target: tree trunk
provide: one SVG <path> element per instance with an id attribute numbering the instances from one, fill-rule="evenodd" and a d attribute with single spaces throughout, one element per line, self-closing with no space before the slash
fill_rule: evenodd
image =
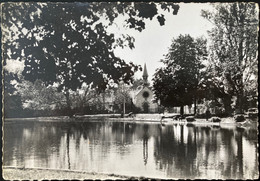
<path id="1" fill-rule="evenodd" d="M 106 108 L 105 107 L 105 90 L 102 94 L 102 98 L 103 106 L 102 105 L 103 112 L 104 112 Z"/>
<path id="2" fill-rule="evenodd" d="M 243 110 L 243 102 L 244 104 L 243 98 L 244 100 L 243 93 L 242 95 L 241 93 L 237 95 L 237 104 L 238 114 L 243 114 L 244 113 Z"/>
<path id="3" fill-rule="evenodd" d="M 125 103 L 126 105 L 125 101 L 125 97 L 124 96 L 123 105 L 123 115 L 125 115 Z"/>
<path id="4" fill-rule="evenodd" d="M 226 113 L 228 117 L 229 116 L 232 114 L 232 109 L 231 105 L 232 101 L 231 100 L 232 96 L 228 95 L 225 95 L 224 98 L 222 98 L 224 106 L 225 111 L 225 115 Z"/>
<path id="5" fill-rule="evenodd" d="M 184 106 L 182 106 L 184 105 L 180 106 L 180 113 L 182 117 L 184 114 Z"/>
<path id="6" fill-rule="evenodd" d="M 194 115 L 196 115 L 197 111 L 196 113 L 197 109 L 197 99 L 195 94 L 194 103 Z"/>
<path id="7" fill-rule="evenodd" d="M 73 112 L 71 106 L 71 102 L 69 96 L 69 91 L 66 91 L 65 95 L 66 99 L 67 109 L 67 114 L 70 118 L 71 117 L 73 116 Z"/>

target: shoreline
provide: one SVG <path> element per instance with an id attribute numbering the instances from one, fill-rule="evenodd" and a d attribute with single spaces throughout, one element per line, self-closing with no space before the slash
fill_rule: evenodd
<path id="1" fill-rule="evenodd" d="M 112 117 L 116 114 L 99 114 L 95 115 L 85 115 L 72 117 L 66 116 L 59 116 L 39 117 L 28 117 L 22 118 L 24 117 L 18 118 L 7 118 L 3 117 L 3 120 L 8 121 L 13 121 L 22 120 L 27 121 L 25 120 L 32 121 L 56 121 L 54 120 L 61 121 L 99 121 L 103 120 L 116 121 L 127 121 L 131 120 L 136 121 L 145 121 L 160 122 L 161 118 L 160 115 L 156 114 L 155 115 L 151 114 L 145 114 L 148 116 L 139 116 L 143 114 L 141 114 L 135 117 L 122 117 L 124 118 L 118 117 Z M 193 123 L 185 120 L 187 119 L 176 120 L 173 120 L 173 118 L 169 118 L 167 117 L 163 119 L 163 122 L 186 122 Z M 224 123 L 230 123 L 231 119 L 235 124 L 234 117 L 223 117 L 221 122 Z M 206 118 L 195 118 L 196 121 L 193 122 L 201 121 L 210 123 L 212 121 L 206 121 Z M 247 118 L 245 119 L 247 120 L 251 120 L 253 119 Z"/>
<path id="2" fill-rule="evenodd" d="M 67 116 L 48 117 L 44 117 L 22 118 L 4 118 L 3 121 L 5 123 L 16 123 L 20 121 L 37 122 L 58 122 L 62 123 L 68 122 L 66 123 L 72 122 L 70 123 L 91 122 L 114 122 L 137 123 L 160 124 L 164 125 L 179 124 L 187 125 L 202 126 L 235 126 L 249 128 L 257 128 L 258 126 L 258 118 L 255 120 L 250 119 L 246 118 L 246 120 L 242 122 L 236 122 L 233 117 L 229 117 L 221 118 L 221 122 L 214 122 L 208 121 L 204 118 L 195 118 L 195 121 L 191 122 L 187 121 L 186 119 L 178 120 L 174 120 L 171 118 L 166 118 L 161 121 L 158 114 L 155 115 L 151 114 L 146 114 L 146 118 L 145 115 L 141 115 L 140 117 L 122 118 L 115 117 L 111 117 L 111 114 L 102 114 L 100 115 L 88 115 L 78 116 L 71 118 Z"/>
<path id="3" fill-rule="evenodd" d="M 142 176 L 138 177 L 134 176 L 129 176 L 116 174 L 110 173 L 112 174 L 104 173 L 90 172 L 78 170 L 61 169 L 43 168 L 28 168 L 9 166 L 2 166 L 2 175 L 5 180 L 41 180 L 48 179 L 46 180 L 56 179 L 60 180 L 67 179 L 76 179 L 80 180 L 89 179 L 96 180 L 94 179 L 104 180 L 108 180 L 106 179 L 113 180 L 130 180 L 151 179 Z"/>

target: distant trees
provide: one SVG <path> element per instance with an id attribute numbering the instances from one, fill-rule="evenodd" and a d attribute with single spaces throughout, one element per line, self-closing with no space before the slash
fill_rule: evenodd
<path id="1" fill-rule="evenodd" d="M 23 109 L 21 96 L 19 92 L 17 90 L 15 86 L 15 82 L 19 81 L 19 79 L 17 75 L 13 73 L 9 72 L 8 72 L 4 70 L 4 75 L 5 73 L 4 80 L 4 90 L 3 95 L 4 103 L 5 103 L 3 107 L 4 109 L 4 115 L 5 117 L 9 117 L 11 116 L 16 117 L 20 115 Z"/>
<path id="2" fill-rule="evenodd" d="M 42 80 L 46 86 L 56 83 L 59 91 L 64 93 L 66 100 L 67 107 L 71 109 L 70 92 L 82 88 L 82 84 L 85 83 L 101 92 L 114 83 L 121 81 L 128 83 L 132 81 L 132 77 L 139 67 L 131 62 L 127 63 L 122 59 L 114 55 L 114 47 L 127 47 L 134 48 L 134 38 L 123 34 L 117 39 L 113 33 L 109 33 L 107 28 L 114 24 L 114 20 L 120 15 L 124 15 L 126 27 L 142 31 L 145 27 L 144 19 L 152 20 L 155 16 L 161 26 L 165 22 L 164 15 L 159 13 L 159 9 L 170 11 L 174 14 L 177 14 L 179 6 L 172 3 L 164 3 L 156 4 L 152 2 L 148 3 L 133 3 L 129 2 L 119 3 L 104 2 L 100 3 L 95 2 L 91 3 L 22 3 L 2 3 L 2 18 L 3 52 L 4 66 L 8 60 L 24 61 L 24 68 L 23 73 L 24 79 L 33 82 L 37 80 Z"/>
<path id="3" fill-rule="evenodd" d="M 257 94 L 257 81 L 258 73 L 257 69 L 258 61 L 258 31 L 259 21 L 256 3 L 243 3 L 239 2 L 237 3 L 222 3 L 214 6 L 214 11 L 211 12 L 207 11 L 202 11 L 202 16 L 210 21 L 215 26 L 209 33 L 211 39 L 210 52 L 208 71 L 211 76 L 212 83 L 221 92 L 224 97 L 224 100 L 230 100 L 231 96 L 237 96 L 236 105 L 238 113 L 242 113 L 246 108 L 247 98 L 250 94 L 256 96 Z"/>
<path id="4" fill-rule="evenodd" d="M 135 90 L 140 86 L 144 85 L 142 84 L 144 83 L 142 78 L 138 79 L 134 79 L 131 86 L 130 85 L 130 89 Z M 147 82 L 147 83 L 149 87 L 149 82 Z"/>
<path id="5" fill-rule="evenodd" d="M 17 85 L 18 92 L 20 93 L 23 103 L 24 107 L 34 110 L 49 110 L 63 107 L 66 105 L 66 101 L 64 95 L 61 93 L 57 92 L 57 88 L 50 86 L 46 87 L 42 81 L 40 80 L 36 80 L 33 84 L 32 82 L 23 80 L 20 84 Z"/>
<path id="6" fill-rule="evenodd" d="M 181 114 L 183 114 L 183 105 L 190 105 L 194 102 L 196 102 L 198 85 L 201 78 L 201 72 L 204 65 L 201 63 L 207 58 L 206 44 L 206 40 L 200 38 L 196 40 L 189 35 L 181 35 L 173 40 L 168 52 L 165 57 L 162 61 L 166 66 L 158 69 L 157 69 L 153 79 L 154 82 L 153 87 L 155 93 L 156 99 L 160 101 L 160 104 L 167 107 L 176 106 L 181 106 Z"/>
<path id="7" fill-rule="evenodd" d="M 79 89 L 70 93 L 71 97 L 70 99 L 72 107 L 73 107 L 75 111 L 74 112 L 78 114 L 88 114 L 92 113 L 93 109 L 92 111 L 91 105 L 96 101 L 95 97 L 96 99 L 97 92 L 92 89 L 88 85 L 84 84 L 81 89 Z"/>
<path id="8" fill-rule="evenodd" d="M 126 112 L 130 112 L 132 108 L 132 98 L 130 94 L 130 86 L 124 85 L 124 83 L 120 83 L 122 84 L 119 84 L 118 88 L 114 89 L 114 99 L 115 97 L 114 104 L 114 108 L 117 108 L 115 109 L 120 110 L 121 113 L 125 114 Z"/>
<path id="9" fill-rule="evenodd" d="M 66 99 L 64 94 L 57 91 L 57 87 L 51 85 L 46 87 L 41 80 L 37 80 L 33 83 L 29 81 L 24 80 L 20 77 L 19 79 L 16 74 L 5 72 L 5 83 L 5 117 L 24 117 L 47 116 L 54 116 L 63 115 L 67 113 L 68 109 L 66 105 Z M 70 91 L 71 110 L 74 114 L 81 115 L 88 114 L 107 113 L 112 111 L 114 113 L 119 113 L 126 112 L 124 113 L 134 112 L 135 108 L 133 104 L 132 99 L 131 91 L 134 91 L 133 85 L 128 85 L 121 82 L 118 86 L 106 90 L 99 94 L 95 89 L 92 89 L 86 85 L 83 85 L 82 88 L 75 91 Z M 139 80 L 137 80 L 137 84 L 139 84 Z"/>

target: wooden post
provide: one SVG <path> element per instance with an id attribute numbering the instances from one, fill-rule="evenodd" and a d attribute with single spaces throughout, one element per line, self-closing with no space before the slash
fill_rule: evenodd
<path id="1" fill-rule="evenodd" d="M 123 113 L 125 116 L 125 97 L 124 95 L 123 108 Z"/>

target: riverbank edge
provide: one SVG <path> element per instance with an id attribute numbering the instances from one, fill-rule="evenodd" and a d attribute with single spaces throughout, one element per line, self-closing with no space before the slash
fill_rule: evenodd
<path id="1" fill-rule="evenodd" d="M 150 180 L 159 179 L 157 178 L 149 178 L 141 176 L 140 177 L 123 175 L 115 174 L 111 173 L 111 174 L 106 173 L 90 172 L 83 171 L 79 170 L 59 169 L 43 168 L 26 168 L 22 167 L 6 166 L 2 166 L 2 178 L 6 180 L 33 180 L 38 179 L 36 180 L 51 179 L 81 179 L 79 180 L 91 179 L 96 180 L 94 179 L 103 180 L 141 180 L 145 179 L 146 180 Z"/>
<path id="2" fill-rule="evenodd" d="M 67 116 L 60 116 L 44 117 L 40 117 L 20 118 L 3 118 L 3 121 L 9 122 L 14 121 L 26 121 L 47 122 L 81 122 L 90 121 L 94 122 L 101 121 L 122 122 L 126 122 L 149 123 L 168 123 L 177 123 L 208 124 L 214 124 L 212 125 L 219 124 L 240 124 L 244 122 L 236 122 L 233 117 L 229 117 L 221 118 L 221 122 L 216 122 L 206 121 L 206 119 L 200 118 L 195 118 L 196 120 L 192 122 L 189 122 L 185 120 L 174 120 L 171 118 L 166 118 L 162 120 L 158 117 L 158 115 L 154 116 L 157 118 L 152 118 L 150 117 L 154 115 L 152 114 L 146 114 L 150 116 L 148 117 L 127 117 L 129 118 L 112 117 L 116 114 L 99 114 L 95 115 L 85 115 L 73 117 L 71 118 Z M 253 122 L 257 122 L 259 121 L 255 121 Z M 245 121 L 248 120 L 247 118 Z"/>

